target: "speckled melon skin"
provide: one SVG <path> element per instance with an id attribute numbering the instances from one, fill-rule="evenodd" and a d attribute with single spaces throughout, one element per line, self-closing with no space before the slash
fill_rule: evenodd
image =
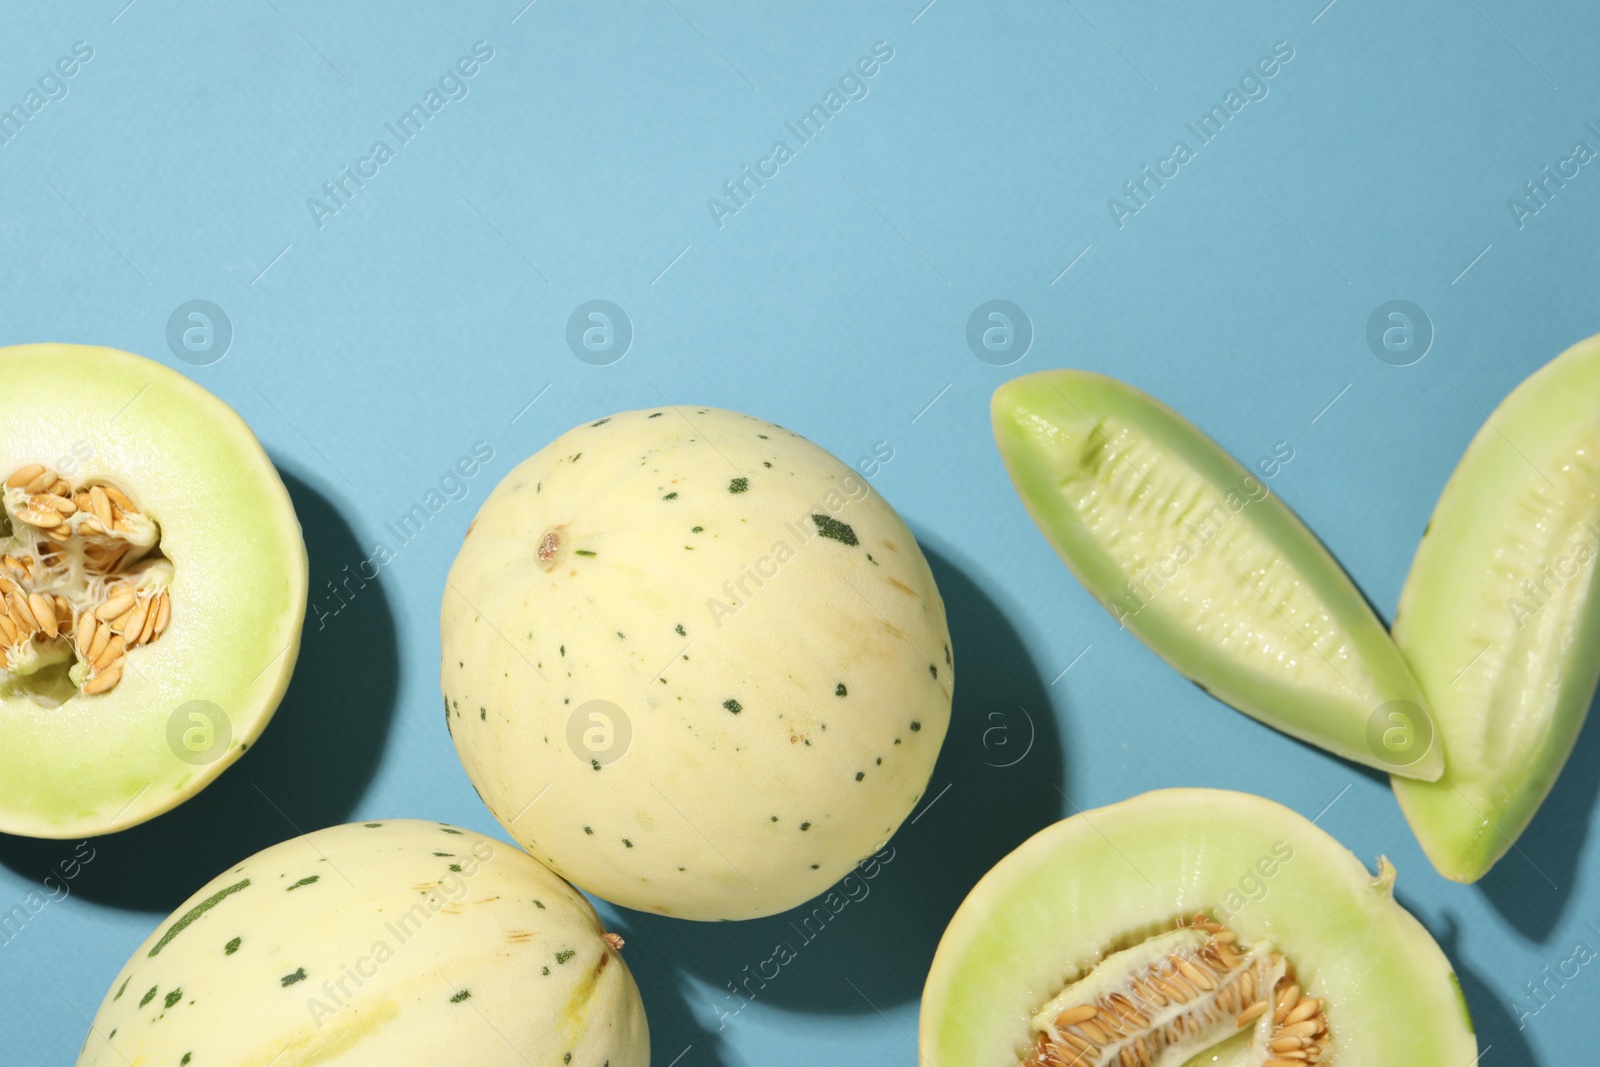
<path id="1" fill-rule="evenodd" d="M 449 575 L 442 606 L 442 680 L 448 723 L 463 763 L 487 805 L 520 844 L 578 886 L 627 907 L 700 920 L 753 918 L 782 911 L 817 895 L 886 842 L 923 794 L 948 726 L 954 666 L 943 605 L 925 558 L 895 510 L 844 464 L 798 435 L 751 416 L 707 408 L 656 408 L 620 414 L 572 429 L 512 471 L 485 502 Z M 620 728 L 599 754 L 581 741 L 593 700 L 611 702 L 631 728 L 631 742 L 619 759 Z"/>
<path id="2" fill-rule="evenodd" d="M 621 957 L 604 941 L 598 917 L 583 896 L 538 862 L 505 843 L 435 822 L 392 820 L 327 828 L 266 849 L 212 880 L 162 923 L 117 975 L 94 1020 L 77 1067 L 393 1067 L 398 1064 L 470 1064 L 475 1067 L 569 1064 L 574 1067 L 648 1067 L 648 1031 L 637 988 Z"/>

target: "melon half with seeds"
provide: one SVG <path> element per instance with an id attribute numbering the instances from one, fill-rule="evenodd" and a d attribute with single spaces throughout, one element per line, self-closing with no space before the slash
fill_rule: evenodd
<path id="1" fill-rule="evenodd" d="M 307 588 L 307 557 L 292 503 L 274 467 L 245 423 L 220 400 L 184 377 L 138 356 L 103 348 L 49 344 L 0 348 L 0 577 L 0 831 L 54 839 L 98 834 L 138 824 L 184 801 L 217 777 L 261 733 L 285 691 L 298 652 Z"/>
<path id="2" fill-rule="evenodd" d="M 117 974 L 93 1021 L 77 1067 L 311 1067 L 390 1067 L 403 1064 L 469 1064 L 473 1067 L 524 1067 L 529 1064 L 575 1067 L 642 1067 L 649 1062 L 647 1023 L 636 985 L 620 956 L 621 939 L 606 932 L 583 896 L 534 859 L 504 843 L 441 823 L 395 820 L 331 827 L 275 845 L 247 859 L 203 887 L 157 928 Z"/>
<path id="3" fill-rule="evenodd" d="M 1454 969 L 1430 935 L 1393 897 L 1394 868 L 1381 857 L 1376 877 L 1326 832 L 1284 807 L 1250 794 L 1208 789 L 1156 791 L 1064 820 L 1036 834 L 990 870 L 961 905 L 940 942 L 922 999 L 919 1057 L 939 1067 L 1185 1067 L 1203 1063 L 1231 1067 L 1293 1067 L 1312 1063 L 1351 1067 L 1468 1067 L 1478 1055 L 1470 1018 Z"/>
<path id="4" fill-rule="evenodd" d="M 897 512 L 850 468 L 807 440 L 770 422 L 721 409 L 667 407 L 627 412 L 578 426 L 514 469 L 485 501 L 449 574 L 442 607 L 442 683 L 447 721 L 462 761 L 488 807 L 521 845 L 581 888 L 628 907 L 701 920 L 752 918 L 785 910 L 821 893 L 885 843 L 925 792 L 949 722 L 954 664 L 943 604 L 926 560 Z"/>

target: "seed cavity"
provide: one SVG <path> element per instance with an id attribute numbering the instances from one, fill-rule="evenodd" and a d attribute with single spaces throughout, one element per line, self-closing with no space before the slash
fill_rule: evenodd
<path id="1" fill-rule="evenodd" d="M 1176 1067 L 1253 1026 L 1249 1037 L 1250 1063 L 1270 1067 L 1286 1067 L 1329 1062 L 1330 1037 L 1322 999 L 1306 996 L 1289 961 L 1268 946 L 1244 947 L 1232 931 L 1200 914 L 1175 920 L 1174 929 L 1110 954 L 1043 1007 L 1033 1019 L 1034 1041 L 1023 1067 Z"/>
<path id="2" fill-rule="evenodd" d="M 160 528 L 121 488 L 104 481 L 76 487 L 44 465 L 34 464 L 15 470 L 0 487 L 0 543 L 0 690 L 15 687 L 50 707 L 78 694 L 93 696 L 113 690 L 126 673 L 128 651 L 157 640 L 170 625 L 173 566 L 159 551 Z"/>

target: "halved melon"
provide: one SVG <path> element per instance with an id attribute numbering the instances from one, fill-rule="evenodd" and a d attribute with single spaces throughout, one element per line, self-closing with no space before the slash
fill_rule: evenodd
<path id="1" fill-rule="evenodd" d="M 1340 566 L 1299 518 L 1255 475 L 1174 410 L 1125 383 L 1084 371 L 1056 370 L 1025 376 L 999 387 L 991 401 L 995 437 L 1018 492 L 1038 526 L 1090 593 L 1154 651 L 1208 692 L 1258 720 L 1346 758 L 1402 776 L 1436 780 L 1444 767 L 1422 691 L 1382 624 Z"/>
<path id="2" fill-rule="evenodd" d="M 994 867 L 967 896 L 942 938 L 923 994 L 919 1057 L 939 1067 L 997 1067 L 1008 1064 L 1167 1067 L 1204 1062 L 1240 1067 L 1286 1062 L 1361 1067 L 1465 1067 L 1475 1061 L 1476 1044 L 1462 992 L 1450 964 L 1426 930 L 1393 899 L 1394 868 L 1381 858 L 1376 877 L 1329 835 L 1287 807 L 1247 794 L 1205 788 L 1156 791 L 1067 819 L 1036 834 Z"/>
<path id="3" fill-rule="evenodd" d="M 199 792 L 256 739 L 278 705 L 296 661 L 307 593 L 307 557 L 291 501 L 272 464 L 245 423 L 217 397 L 161 365 L 120 351 L 43 343 L 0 349 L 0 601 L 0 831 L 51 839 L 96 835 L 141 823 Z"/>
<path id="4" fill-rule="evenodd" d="M 1530 822 L 1571 754 L 1600 680 L 1600 601 L 1595 580 L 1600 550 L 1600 338 L 1591 338 L 1569 349 L 1514 389 L 1479 429 L 1440 497 L 1402 593 L 1393 633 L 1434 708 L 1448 770 L 1436 784 L 1394 781 L 1400 805 L 1431 861 L 1443 875 L 1461 882 L 1477 881 L 1507 852 Z"/>

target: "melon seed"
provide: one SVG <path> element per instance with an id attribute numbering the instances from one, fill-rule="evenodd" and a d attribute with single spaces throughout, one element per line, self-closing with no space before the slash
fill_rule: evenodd
<path id="1" fill-rule="evenodd" d="M 1097 967 L 1070 985 L 1035 1017 L 1036 1041 L 1024 1067 L 1152 1067 L 1185 1061 L 1254 1024 L 1251 1045 L 1266 1065 L 1322 1063 L 1330 1041 L 1322 999 L 1305 996 L 1290 963 L 1269 948 L 1242 948 L 1235 933 L 1199 914 L 1176 922 L 1173 930 L 1121 951 L 1108 952 Z"/>
<path id="2" fill-rule="evenodd" d="M 121 681 L 127 649 L 156 640 L 169 626 L 171 565 L 159 554 L 159 530 L 120 487 L 102 482 L 75 489 L 57 473 L 38 463 L 18 469 L 3 481 L 4 509 L 13 530 L 8 552 L 0 554 L 0 681 L 8 673 L 25 673 L 72 656 L 80 664 L 70 674 L 84 695 L 106 693 Z"/>

